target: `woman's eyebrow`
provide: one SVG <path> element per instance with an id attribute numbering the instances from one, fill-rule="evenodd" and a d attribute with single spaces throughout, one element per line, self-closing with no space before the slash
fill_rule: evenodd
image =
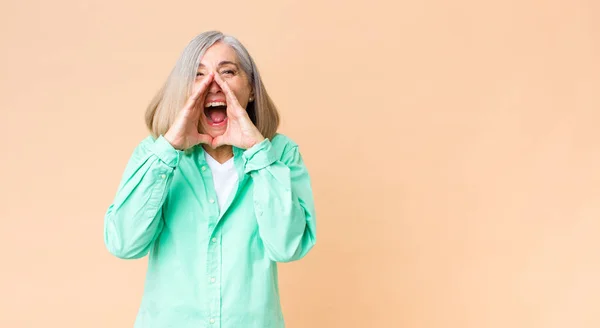
<path id="1" fill-rule="evenodd" d="M 236 67 L 237 68 L 239 68 L 237 64 L 237 63 L 230 61 L 221 61 L 220 63 L 219 61 L 218 67 L 220 67 L 226 65 L 232 65 Z M 204 64 L 200 63 L 198 68 L 204 68 L 205 66 Z"/>
<path id="2" fill-rule="evenodd" d="M 238 65 L 234 62 L 230 61 L 222 61 L 217 65 L 220 67 L 226 65 L 232 65 L 236 67 L 237 69 Z"/>

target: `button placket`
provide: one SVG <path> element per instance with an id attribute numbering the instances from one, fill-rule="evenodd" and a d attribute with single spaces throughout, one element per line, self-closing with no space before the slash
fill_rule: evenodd
<path id="1" fill-rule="evenodd" d="M 221 239 L 218 224 L 220 212 L 216 193 L 212 185 L 206 187 L 206 212 L 208 215 L 208 235 L 212 237 L 209 239 L 207 247 L 206 280 L 208 294 L 207 298 L 209 306 L 207 314 L 209 323 L 211 327 L 220 327 L 221 305 L 221 286 L 220 282 L 222 266 L 221 259 Z M 200 168 L 201 174 L 207 184 L 212 184 L 212 174 L 210 169 L 204 162 Z"/>
<path id="2" fill-rule="evenodd" d="M 210 307 L 209 308 L 209 322 L 212 327 L 218 327 L 219 323 L 221 303 L 221 289 L 219 276 L 221 276 L 221 247 L 219 233 L 217 226 L 218 216 L 218 207 L 215 203 L 213 197 L 208 200 L 211 203 L 209 211 L 209 234 L 213 234 L 208 243 L 207 266 L 207 279 L 209 295 L 208 295 Z"/>

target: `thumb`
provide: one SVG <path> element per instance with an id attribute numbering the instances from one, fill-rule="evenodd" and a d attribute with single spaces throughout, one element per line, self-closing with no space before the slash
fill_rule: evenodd
<path id="1" fill-rule="evenodd" d="M 212 140 L 211 147 L 214 149 L 218 148 L 218 147 L 223 145 L 225 144 L 225 140 L 223 136 L 224 135 L 221 135 L 216 137 Z"/>
<path id="2" fill-rule="evenodd" d="M 198 133 L 195 138 L 196 143 L 195 143 L 196 145 L 201 144 L 206 144 L 211 145 L 212 141 L 213 143 L 213 139 L 210 135 L 204 134 L 202 134 Z"/>

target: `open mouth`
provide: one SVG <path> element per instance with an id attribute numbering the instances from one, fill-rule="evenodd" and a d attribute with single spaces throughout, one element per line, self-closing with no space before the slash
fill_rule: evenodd
<path id="1" fill-rule="evenodd" d="M 223 125 L 227 119 L 227 106 L 225 102 L 214 101 L 216 102 L 210 102 L 205 105 L 204 112 L 205 115 L 209 124 L 215 126 Z"/>

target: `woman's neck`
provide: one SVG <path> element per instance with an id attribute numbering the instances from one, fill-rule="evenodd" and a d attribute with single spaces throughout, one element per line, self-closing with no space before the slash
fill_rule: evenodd
<path id="1" fill-rule="evenodd" d="M 224 145 L 214 149 L 207 145 L 203 144 L 203 149 L 213 158 L 218 162 L 222 164 L 233 157 L 233 150 L 232 146 L 228 145 Z"/>

